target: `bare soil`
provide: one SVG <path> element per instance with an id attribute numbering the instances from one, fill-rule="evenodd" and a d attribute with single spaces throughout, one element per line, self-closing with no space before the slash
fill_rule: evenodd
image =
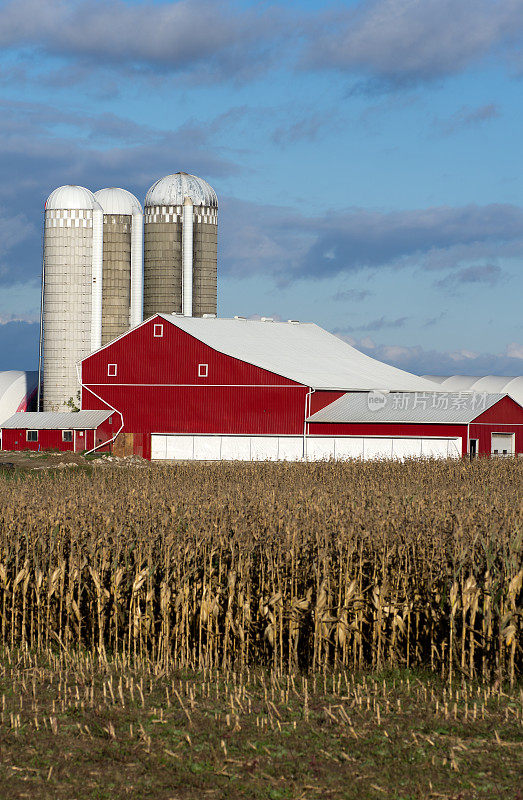
<path id="1" fill-rule="evenodd" d="M 23 451 L 0 451 L 0 470 L 42 470 L 115 465 L 120 466 L 149 466 L 150 462 L 138 456 L 131 456 L 119 457 L 108 454 L 92 455 L 86 457 L 80 453 L 53 451 L 47 451 L 37 452 L 27 450 Z"/>

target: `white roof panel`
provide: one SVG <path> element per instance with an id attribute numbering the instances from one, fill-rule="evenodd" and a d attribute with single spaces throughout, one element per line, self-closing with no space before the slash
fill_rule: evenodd
<path id="1" fill-rule="evenodd" d="M 316 389 L 353 390 L 367 391 L 373 389 L 403 391 L 428 391 L 433 389 L 434 384 L 430 381 L 378 361 L 362 353 L 339 338 L 312 323 L 290 323 L 235 319 L 187 317 L 161 314 L 160 316 L 217 351 Z"/>
<path id="2" fill-rule="evenodd" d="M 96 410 L 85 410 L 77 412 L 18 412 L 2 423 L 1 427 L 8 429 L 62 430 L 74 430 L 95 429 L 115 412 Z"/>
<path id="3" fill-rule="evenodd" d="M 308 421 L 316 423 L 407 423 L 468 424 L 506 395 L 469 392 L 443 392 L 434 390 L 430 392 L 416 392 L 412 393 L 400 392 L 386 394 L 374 393 L 348 393 L 309 417 Z"/>

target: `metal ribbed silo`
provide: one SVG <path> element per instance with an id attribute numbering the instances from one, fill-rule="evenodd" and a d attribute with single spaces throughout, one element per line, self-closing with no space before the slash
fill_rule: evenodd
<path id="1" fill-rule="evenodd" d="M 204 179 L 181 172 L 161 178 L 147 192 L 144 209 L 144 274 L 143 315 L 145 319 L 156 313 L 182 313 L 192 316 L 217 313 L 217 219 L 218 203 L 216 193 Z"/>
<path id="2" fill-rule="evenodd" d="M 103 211 L 103 267 L 102 300 L 102 329 L 101 340 L 102 346 L 142 321 L 143 269 L 143 218 L 141 205 L 135 196 L 128 191 L 120 188 L 107 188 L 95 192 L 95 197 Z"/>
<path id="3" fill-rule="evenodd" d="M 76 370 L 76 363 L 101 345 L 103 213 L 93 194 L 85 187 L 69 185 L 57 188 L 50 195 L 45 205 L 43 271 L 42 321 L 43 385 L 43 411 L 69 410 L 69 403 L 77 404 L 79 387 Z"/>

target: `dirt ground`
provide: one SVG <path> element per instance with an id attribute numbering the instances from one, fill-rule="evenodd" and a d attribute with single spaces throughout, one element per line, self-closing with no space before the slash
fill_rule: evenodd
<path id="1" fill-rule="evenodd" d="M 107 466 L 111 465 L 122 466 L 128 466 L 133 465 L 145 467 L 149 466 L 150 462 L 138 456 L 117 457 L 109 454 L 93 455 L 86 457 L 80 453 L 51 451 L 37 452 L 27 450 L 23 451 L 0 451 L 0 470 L 35 470 L 58 469 L 93 466 Z"/>

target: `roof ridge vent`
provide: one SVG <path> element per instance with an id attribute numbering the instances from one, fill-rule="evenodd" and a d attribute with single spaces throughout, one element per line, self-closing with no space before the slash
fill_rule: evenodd
<path id="1" fill-rule="evenodd" d="M 289 319 L 286 321 L 290 324 L 300 324 L 300 321 L 298 320 L 293 319 Z"/>
<path id="2" fill-rule="evenodd" d="M 274 322 L 274 318 L 272 317 L 261 317 L 261 320 L 259 321 L 266 322 Z"/>
<path id="3" fill-rule="evenodd" d="M 235 319 L 237 320 L 246 321 L 247 318 L 244 316 L 239 315 L 235 315 L 234 318 Z"/>
<path id="4" fill-rule="evenodd" d="M 204 313 L 202 316 L 202 318 L 206 319 L 210 319 L 211 318 L 216 319 L 217 315 L 214 313 Z"/>

